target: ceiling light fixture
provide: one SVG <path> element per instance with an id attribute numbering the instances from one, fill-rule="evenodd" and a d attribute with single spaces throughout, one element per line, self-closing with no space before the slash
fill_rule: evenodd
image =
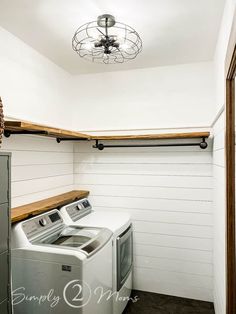
<path id="1" fill-rule="evenodd" d="M 87 60 L 98 63 L 110 64 L 121 63 L 134 59 L 142 50 L 142 41 L 138 33 L 131 27 L 125 24 L 115 21 L 115 18 L 111 15 L 105 14 L 98 17 L 97 21 L 93 21 L 85 24 L 78 28 L 73 37 L 72 42 L 72 47 L 79 55 Z"/>

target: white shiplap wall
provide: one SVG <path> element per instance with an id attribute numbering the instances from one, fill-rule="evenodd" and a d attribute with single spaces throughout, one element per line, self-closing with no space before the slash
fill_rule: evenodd
<path id="1" fill-rule="evenodd" d="M 136 289 L 149 291 L 205 300 L 212 300 L 212 185 L 212 162 L 211 145 L 205 152 L 194 147 L 175 148 L 108 149 L 101 152 L 92 148 L 92 143 L 74 143 L 74 154 L 72 143 L 67 142 L 59 144 L 53 139 L 36 136 L 15 135 L 4 140 L 1 151 L 12 151 L 12 203 L 13 207 L 17 206 L 65 192 L 75 187 L 88 189 L 92 192 L 90 198 L 96 210 L 107 210 L 122 211 L 131 213 L 134 226 L 135 255 L 134 284 Z"/>
<path id="2" fill-rule="evenodd" d="M 197 147 L 161 148 L 125 148 L 107 149 L 99 151 L 92 148 L 92 143 L 80 143 L 75 145 L 74 164 L 74 182 L 77 187 L 91 191 L 90 198 L 95 210 L 123 211 L 131 213 L 134 226 L 134 248 L 135 252 L 134 285 L 136 289 L 204 300 L 213 300 L 213 277 L 212 252 L 213 244 L 212 193 L 212 157 L 211 146 L 206 150 L 201 150 Z"/>
<path id="3" fill-rule="evenodd" d="M 62 193 L 73 189 L 73 143 L 65 142 L 58 144 L 55 139 L 37 136 L 23 135 L 13 135 L 9 138 L 3 138 L 3 143 L 0 151 L 12 152 L 12 207 L 18 206 Z"/>
<path id="4" fill-rule="evenodd" d="M 213 129 L 214 136 L 213 149 L 213 176 L 214 200 L 213 204 L 214 220 L 214 289 L 214 298 L 215 310 L 216 314 L 226 314 L 226 263 L 225 259 L 226 249 L 225 241 L 226 229 L 226 199 L 225 176 L 225 112 L 224 110 L 215 123 Z"/>

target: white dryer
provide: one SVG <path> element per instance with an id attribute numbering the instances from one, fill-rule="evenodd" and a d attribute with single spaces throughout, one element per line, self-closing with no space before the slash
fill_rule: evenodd
<path id="1" fill-rule="evenodd" d="M 63 218 L 66 224 L 71 224 L 79 226 L 96 227 L 101 227 L 110 229 L 113 233 L 113 310 L 112 314 L 121 314 L 127 305 L 132 289 L 132 278 L 133 256 L 133 237 L 131 219 L 129 213 L 101 211 L 94 211 L 88 199 L 85 198 L 64 206 L 60 210 Z"/>
<path id="2" fill-rule="evenodd" d="M 112 231 L 102 228 L 67 226 L 64 222 L 59 211 L 55 209 L 45 214 L 40 215 L 14 225 L 12 231 L 12 264 L 13 294 L 14 314 L 40 314 L 47 313 L 60 314 L 64 313 L 71 314 L 91 314 L 95 313 L 104 314 L 111 314 L 113 305 L 112 300 L 101 298 L 101 291 L 108 291 L 112 290 Z"/>

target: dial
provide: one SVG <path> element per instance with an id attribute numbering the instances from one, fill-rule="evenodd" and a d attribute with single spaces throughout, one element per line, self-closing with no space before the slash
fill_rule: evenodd
<path id="1" fill-rule="evenodd" d="M 77 210 L 82 210 L 83 208 L 82 204 L 80 202 L 77 206 Z"/>
<path id="2" fill-rule="evenodd" d="M 39 225 L 43 227 L 47 224 L 47 222 L 45 218 L 43 218 L 39 220 Z"/>

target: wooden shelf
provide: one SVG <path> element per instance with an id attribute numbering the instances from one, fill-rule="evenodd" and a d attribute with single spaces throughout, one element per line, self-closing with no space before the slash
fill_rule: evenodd
<path id="1" fill-rule="evenodd" d="M 60 140 L 118 140 L 142 140 L 179 139 L 202 138 L 207 138 L 210 136 L 210 132 L 199 132 L 177 133 L 156 134 L 136 135 L 108 135 L 94 136 L 78 132 L 61 129 L 51 127 L 32 123 L 23 121 L 5 121 L 5 135 L 9 136 L 12 134 L 32 134 L 45 136 L 52 137 L 56 138 Z"/>
<path id="2" fill-rule="evenodd" d="M 11 214 L 11 219 L 12 223 L 18 222 L 30 217 L 33 216 L 37 215 L 55 208 L 60 207 L 77 200 L 88 196 L 89 195 L 89 191 L 78 190 L 75 190 L 65 193 L 52 197 L 39 201 L 13 208 L 12 207 Z"/>
<path id="3" fill-rule="evenodd" d="M 190 132 L 188 133 L 175 133 L 157 134 L 137 135 L 127 135 L 107 136 L 91 136 L 90 140 L 146 140 L 165 139 L 181 139 L 200 138 L 207 138 L 210 136 L 210 132 Z"/>
<path id="4" fill-rule="evenodd" d="M 5 121 L 5 131 L 9 132 L 9 134 L 33 134 L 51 137 L 63 139 L 84 139 L 89 141 L 90 137 L 89 135 L 78 132 L 61 129 L 56 128 L 27 122 L 21 121 Z"/>

